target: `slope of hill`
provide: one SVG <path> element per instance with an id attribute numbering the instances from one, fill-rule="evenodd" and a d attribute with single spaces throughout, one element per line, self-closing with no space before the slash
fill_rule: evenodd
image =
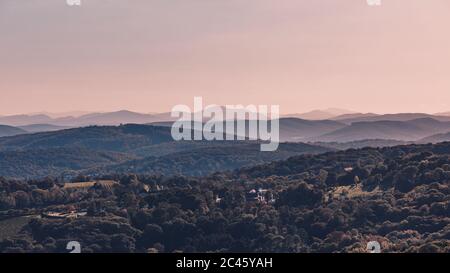
<path id="1" fill-rule="evenodd" d="M 270 162 L 288 158 L 287 157 L 304 154 L 315 154 L 327 152 L 334 150 L 334 149 L 300 143 L 281 143 L 278 150 L 274 152 L 261 152 L 259 143 L 249 144 L 245 142 L 237 143 L 230 143 L 222 142 L 216 146 L 212 145 L 169 154 L 158 157 L 151 157 L 129 161 L 121 164 L 108 166 L 100 170 L 95 170 L 93 174 L 122 173 L 157 174 L 170 175 L 176 175 L 199 176 L 207 175 L 215 172 L 231 170 Z"/>
<path id="2" fill-rule="evenodd" d="M 169 128 L 153 126 L 130 124 L 116 127 L 108 126 L 96 126 L 70 129 L 53 132 L 48 132 L 0 138 L 0 150 L 34 149 L 41 148 L 39 149 L 62 147 L 82 147 L 94 150 L 98 150 L 117 151 L 122 152 L 145 146 L 164 142 L 173 141 Z"/>
<path id="3" fill-rule="evenodd" d="M 21 126 L 25 125 L 34 124 L 51 123 L 53 120 L 52 118 L 46 115 L 40 114 L 36 114 L 38 115 L 18 115 L 4 116 L 0 116 L 0 124 L 3 124 L 13 126 Z"/>
<path id="4" fill-rule="evenodd" d="M 0 176 L 4 177 L 19 178 L 34 178 L 51 176 L 58 177 L 64 172 L 73 173 L 79 170 L 107 165 L 110 164 L 115 164 L 129 160 L 134 159 L 134 157 L 130 155 L 122 153 L 89 150 L 84 148 L 76 147 L 69 148 L 54 148 L 38 149 L 23 151 L 0 151 Z"/>
<path id="5" fill-rule="evenodd" d="M 381 147 L 407 143 L 402 141 L 416 141 L 430 135 L 450 131 L 450 122 L 443 122 L 428 118 L 417 119 L 405 122 L 397 121 L 359 122 L 348 125 L 335 121 L 312 121 L 293 118 L 282 118 L 280 122 L 281 140 L 292 140 L 299 141 L 307 139 L 316 142 L 319 146 L 300 143 L 282 143 L 277 151 L 272 153 L 260 152 L 260 143 L 256 141 L 186 141 L 176 142 L 172 139 L 170 127 L 132 124 L 117 126 L 95 126 L 40 133 L 20 135 L 0 138 L 0 152 L 4 152 L 0 175 L 24 177 L 32 177 L 32 172 L 38 177 L 45 174 L 54 175 L 61 171 L 72 172 L 86 172 L 98 174 L 116 171 L 125 172 L 175 174 L 202 176 L 213 172 L 235 169 L 285 159 L 291 156 L 307 153 L 315 154 L 327 152 L 336 149 L 357 148 L 369 146 Z M 74 155 L 73 160 L 67 159 L 67 152 L 62 151 L 61 159 L 54 149 L 70 149 Z M 110 163 L 104 159 L 109 153 L 121 153 L 120 157 L 112 154 Z M 85 158 L 89 150 L 98 163 Z M 59 158 L 62 162 L 60 166 L 54 167 Z M 97 153 L 104 152 L 103 157 Z M 76 153 L 77 148 L 81 154 Z M 37 151 L 43 155 L 38 156 Z"/>
<path id="6" fill-rule="evenodd" d="M 393 168 L 400 168 L 395 164 L 406 165 L 410 164 L 418 168 L 420 162 L 426 158 L 435 158 L 431 161 L 439 161 L 439 164 L 445 165 L 446 173 L 450 178 L 450 168 L 448 164 L 450 156 L 450 143 L 439 143 L 437 144 L 427 144 L 423 145 L 415 144 L 396 146 L 392 147 L 353 149 L 315 155 L 303 155 L 291 157 L 285 160 L 238 170 L 234 175 L 236 178 L 243 174 L 249 177 L 266 177 L 274 175 L 288 176 L 300 174 L 306 172 L 318 174 L 321 169 L 330 173 L 334 172 L 344 176 L 349 172 L 354 175 L 358 175 L 361 170 L 358 166 L 365 166 L 368 168 L 379 168 L 383 164 L 390 164 L 396 162 L 388 167 Z M 388 181 L 378 181 L 378 183 L 392 183 L 392 179 Z M 383 167 L 378 171 L 388 174 L 387 170 L 382 171 Z M 353 180 L 347 180 L 352 184 L 356 182 Z M 425 183 L 419 179 L 417 183 Z M 427 180 L 434 179 L 431 175 Z M 430 161 L 430 167 L 434 166 Z M 396 177 L 401 180 L 403 177 Z"/>
<path id="7" fill-rule="evenodd" d="M 370 114 L 368 115 L 359 116 L 348 118 L 339 119 L 339 121 L 348 124 L 365 121 L 365 122 L 382 121 L 408 121 L 417 119 L 430 118 L 436 120 L 445 122 L 450 120 L 450 116 L 439 116 L 421 113 L 400 113 L 398 114 L 373 115 Z"/>
<path id="8" fill-rule="evenodd" d="M 79 117 L 85 115 L 93 113 L 89 111 L 74 111 L 60 112 L 56 112 L 40 111 L 42 112 L 38 112 L 28 113 L 28 115 L 45 115 L 53 119 L 67 117 Z"/>
<path id="9" fill-rule="evenodd" d="M 22 134 L 26 134 L 28 132 L 24 130 L 23 129 L 11 126 L 4 125 L 0 125 L 0 137 L 11 136 Z"/>
<path id="10" fill-rule="evenodd" d="M 133 154 L 140 157 L 158 157 L 170 154 L 199 149 L 214 147 L 218 148 L 221 147 L 225 149 L 231 146 L 236 147 L 248 145 L 254 143 L 260 143 L 256 141 L 198 141 L 175 141 L 171 142 L 166 142 L 153 145 L 146 146 L 140 147 L 129 152 Z"/>
<path id="11" fill-rule="evenodd" d="M 397 140 L 379 139 L 369 139 L 367 140 L 363 140 L 347 142 L 311 142 L 310 144 L 326 147 L 338 150 L 357 149 L 372 147 L 376 148 L 379 147 L 390 147 L 410 144 L 414 143 Z"/>
<path id="12" fill-rule="evenodd" d="M 91 169 L 95 174 L 100 167 L 110 166 L 106 170 L 135 170 L 139 172 L 148 172 L 169 174 L 200 175 L 273 161 L 304 153 L 319 153 L 329 151 L 333 149 L 299 143 L 287 144 L 281 144 L 280 149 L 274 153 L 260 152 L 260 141 L 172 141 L 171 127 L 129 124 L 121 126 L 95 126 L 69 129 L 52 132 L 39 133 L 0 138 L 0 176 L 19 177 L 24 178 L 57 175 L 59 171 L 73 173 L 87 169 Z M 112 152 L 111 161 L 106 159 Z M 132 159 L 135 161 L 129 162 L 124 162 Z M 88 153 L 93 154 L 90 159 Z M 115 163 L 124 163 L 119 166 Z"/>
<path id="13" fill-rule="evenodd" d="M 338 129 L 346 127 L 347 125 L 337 121 L 327 120 L 308 120 L 296 118 L 279 118 L 280 136 L 280 141 L 301 141 L 309 137 L 313 137 L 322 135 L 327 133 L 332 132 Z M 172 125 L 172 122 L 156 122 L 149 124 L 155 126 L 168 127 Z M 249 125 L 248 119 L 245 122 L 247 130 L 248 130 Z M 248 138 L 248 131 L 245 132 Z M 220 120 L 217 124 L 222 123 Z M 222 128 L 226 128 L 224 124 Z"/>
<path id="14" fill-rule="evenodd" d="M 56 131 L 60 130 L 69 129 L 69 127 L 65 126 L 60 126 L 49 124 L 31 124 L 29 125 L 21 126 L 17 127 L 20 128 L 30 133 L 47 132 Z"/>
<path id="15" fill-rule="evenodd" d="M 368 119 L 376 117 L 380 115 L 373 113 L 354 113 L 350 114 L 346 114 L 334 117 L 331 119 L 334 120 L 344 122 L 349 124 L 354 121 L 361 121 L 364 119 Z"/>
<path id="16" fill-rule="evenodd" d="M 318 136 L 329 133 L 342 128 L 346 127 L 347 125 L 336 121 L 326 120 L 312 121 L 308 120 L 304 120 L 296 118 L 281 118 L 280 121 L 280 141 L 302 141 L 309 138 Z"/>
<path id="17" fill-rule="evenodd" d="M 450 130 L 450 122 L 442 122 L 429 118 L 422 118 L 403 122 L 401 121 L 385 121 L 363 122 L 354 122 L 349 126 L 321 136 L 319 137 L 311 138 L 311 141 L 334 142 L 348 142 L 365 140 L 376 139 L 410 141 L 415 141 L 430 135 L 438 133 L 446 132 Z"/>
<path id="18" fill-rule="evenodd" d="M 450 132 L 446 132 L 448 133 L 438 134 L 426 137 L 417 141 L 417 143 L 435 143 L 446 142 L 450 142 Z"/>

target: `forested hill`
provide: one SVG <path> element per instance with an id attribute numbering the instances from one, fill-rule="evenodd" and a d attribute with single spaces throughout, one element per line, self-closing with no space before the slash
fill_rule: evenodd
<path id="1" fill-rule="evenodd" d="M 434 166 L 430 162 L 438 161 L 435 164 L 450 164 L 450 142 L 435 144 L 413 145 L 403 145 L 391 147 L 375 148 L 349 149 L 344 151 L 332 152 L 316 155 L 309 155 L 295 156 L 283 161 L 274 162 L 249 168 L 242 168 L 236 172 L 236 176 L 243 175 L 254 177 L 285 176 L 300 174 L 304 172 L 317 172 L 324 170 L 337 175 L 345 173 L 345 169 L 351 168 L 358 171 L 365 168 L 364 173 L 376 169 L 382 169 L 391 167 L 398 168 L 398 166 L 424 168 L 428 165 Z"/>
<path id="2" fill-rule="evenodd" d="M 335 149 L 300 143 L 283 143 L 276 152 L 260 152 L 261 142 L 254 141 L 174 141 L 171 135 L 171 127 L 127 124 L 120 126 L 95 126 L 62 130 L 55 132 L 40 133 L 0 138 L 0 176 L 12 178 L 41 178 L 46 176 L 72 178 L 80 173 L 97 175 L 114 172 L 134 172 L 144 174 L 189 175 L 201 176 L 210 174 L 214 172 L 231 170 L 247 166 L 251 166 L 283 159 L 293 156 L 308 153 L 315 154 L 330 151 Z"/>
<path id="3" fill-rule="evenodd" d="M 193 178 L 174 176 L 136 175 L 128 173 L 109 175 L 94 178 L 80 177 L 76 181 L 98 181 L 89 183 L 63 184 L 51 179 L 28 181 L 0 179 L 0 212 L 6 216 L 38 213 L 52 211 L 77 211 L 86 213 L 74 219 L 50 219 L 30 216 L 8 220 L 19 226 L 0 237 L 0 252 L 65 252 L 67 242 L 75 239 L 81 243 L 83 252 L 316 252 L 366 252 L 367 241 L 379 241 L 382 252 L 450 252 L 450 142 L 434 145 L 412 145 L 375 149 L 371 148 L 327 153 L 314 156 L 297 156 L 278 162 L 247 168 L 231 173 L 218 173 L 204 177 Z"/>
<path id="4" fill-rule="evenodd" d="M 159 156 L 153 156 L 140 159 L 132 160 L 117 164 L 91 170 L 87 172 L 100 174 L 117 173 L 159 174 L 170 175 L 201 176 L 209 174 L 237 169 L 244 167 L 257 165 L 289 158 L 288 157 L 305 154 L 318 154 L 331 151 L 333 149 L 301 143 L 281 143 L 276 151 L 270 152 L 261 152 L 259 142 L 254 143 L 245 141 L 241 142 L 222 142 L 210 143 L 206 142 L 200 143 L 190 142 L 192 149 L 184 149 L 183 145 L 181 151 Z M 169 146 L 168 144 L 150 146 L 155 149 Z M 182 143 L 173 143 L 172 146 L 182 145 Z"/>
<path id="5" fill-rule="evenodd" d="M 139 147 L 173 141 L 171 135 L 170 128 L 144 125 L 127 124 L 120 126 L 94 126 L 62 130 L 54 132 L 48 132 L 22 135 L 0 138 L 0 150 L 16 150 L 56 148 L 67 147 L 80 147 L 95 150 L 104 150 L 120 152 L 125 152 Z"/>

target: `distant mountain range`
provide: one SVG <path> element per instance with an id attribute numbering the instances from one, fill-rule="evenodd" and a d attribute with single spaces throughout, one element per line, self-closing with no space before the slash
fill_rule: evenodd
<path id="1" fill-rule="evenodd" d="M 0 124 L 12 126 L 25 126 L 37 124 L 49 124 L 58 126 L 73 127 L 77 127 L 97 125 L 109 125 L 113 126 L 123 124 L 143 124 L 159 122 L 168 122 L 177 120 L 178 118 L 172 117 L 170 112 L 160 113 L 141 113 L 124 110 L 120 110 L 122 111 L 99 113 L 90 113 L 72 116 L 61 116 L 61 114 L 44 113 L 24 115 L 0 116 Z M 226 107 L 220 107 L 223 109 Z"/>
<path id="2" fill-rule="evenodd" d="M 355 122 L 350 125 L 327 134 L 308 139 L 312 141 L 333 142 L 347 142 L 371 139 L 385 139 L 407 141 L 416 141 L 431 135 L 448 132 L 450 132 L 450 122 L 443 122 L 430 118 L 423 118 L 406 121 L 384 120 L 380 121 L 364 122 Z"/>
<path id="3" fill-rule="evenodd" d="M 125 110 L 115 112 L 97 113 L 91 113 L 78 116 L 55 117 L 55 118 L 45 114 L 27 115 L 0 116 L 0 124 L 15 126 L 21 126 L 37 124 L 49 124 L 53 125 L 75 127 L 95 125 L 117 125 L 131 123 L 141 124 L 153 122 L 175 120 L 170 115 L 170 113 L 146 114 L 129 111 Z"/>
<path id="4" fill-rule="evenodd" d="M 59 113 L 46 113 L 46 112 L 34 114 L 22 115 L 0 116 L 0 124 L 12 126 L 23 126 L 37 124 L 45 124 L 69 127 L 77 127 L 95 125 L 116 125 L 132 123 L 140 124 L 173 121 L 177 119 L 172 117 L 170 112 L 162 113 L 141 113 L 124 110 L 121 111 L 98 113 L 75 112 Z M 335 108 L 320 110 L 315 110 L 305 113 L 284 115 L 280 118 L 294 118 L 317 121 L 320 120 L 333 120 L 349 124 L 354 122 L 391 120 L 392 121 L 405 121 L 422 118 L 432 118 L 441 121 L 450 121 L 450 112 L 439 113 L 434 115 L 421 113 L 409 113 L 387 114 L 382 115 L 374 113 L 359 113 L 348 110 Z M 65 117 L 64 114 L 73 114 Z"/>
<path id="5" fill-rule="evenodd" d="M 332 119 L 339 116 L 346 115 L 356 114 L 358 113 L 352 111 L 343 109 L 335 108 L 327 108 L 329 109 L 319 110 L 314 110 L 307 112 L 303 113 L 293 114 L 284 115 L 283 117 L 289 117 L 302 119 L 311 120 L 321 120 Z"/>
<path id="6" fill-rule="evenodd" d="M 450 132 L 450 117 L 442 113 L 435 115 L 420 113 L 405 113 L 380 115 L 373 113 L 355 113 L 347 110 L 330 108 L 325 110 L 319 110 L 297 115 L 306 118 L 290 117 L 280 117 L 280 141 L 299 142 L 334 142 L 341 143 L 368 140 L 383 140 L 412 142 L 417 141 L 426 141 L 428 137 L 436 135 L 435 139 L 442 139 L 446 140 L 445 133 Z M 44 114 L 6 116 L 0 117 L 0 137 L 42 132 L 50 132 L 73 128 L 95 125 L 102 126 L 116 126 L 122 124 L 147 124 L 163 127 L 171 126 L 174 120 L 169 113 L 158 113 L 144 114 L 124 110 L 115 112 L 101 113 L 90 113 L 79 116 L 61 117 L 53 118 Z M 314 119 L 328 117 L 328 119 Z"/>
<path id="7" fill-rule="evenodd" d="M 21 126 L 33 124 L 48 124 L 54 122 L 55 120 L 50 117 L 46 115 L 41 114 L 38 114 L 34 115 L 20 115 L 4 116 L 0 116 L 0 124 L 14 126 Z"/>
<path id="8" fill-rule="evenodd" d="M 429 141 L 435 143 L 441 141 L 450 141 L 449 132 L 450 134 L 450 116 L 446 116 L 444 112 L 439 115 L 433 115 L 421 113 L 405 113 L 380 115 L 372 113 L 352 113 L 337 116 L 327 120 L 306 120 L 294 118 L 289 119 L 285 118 L 280 120 L 280 140 L 287 141 L 320 142 L 332 142 L 343 143 L 370 140 L 387 140 L 393 143 L 397 141 L 408 142 L 416 142 L 423 143 Z"/>
<path id="9" fill-rule="evenodd" d="M 420 113 L 409 113 L 387 114 L 381 115 L 370 113 L 365 114 L 359 114 L 347 115 L 339 116 L 332 119 L 348 124 L 359 122 L 390 121 L 408 121 L 416 119 L 423 119 L 427 118 L 434 119 L 440 121 L 450 121 L 450 116 L 443 116 L 435 115 Z"/>
<path id="10" fill-rule="evenodd" d="M 279 120 L 280 130 L 280 142 L 333 142 L 342 143 L 369 140 L 383 140 L 409 142 L 419 141 L 424 138 L 437 134 L 450 132 L 450 121 L 441 121 L 428 117 L 413 119 L 408 121 L 406 114 L 403 118 L 394 115 L 394 120 L 359 121 L 348 124 L 344 122 L 335 120 L 307 120 L 295 118 L 282 118 Z M 171 126 L 172 122 L 159 122 L 151 124 L 157 126 Z M 405 121 L 400 121 L 397 119 L 405 119 Z M 416 114 L 409 117 L 415 118 Z"/>

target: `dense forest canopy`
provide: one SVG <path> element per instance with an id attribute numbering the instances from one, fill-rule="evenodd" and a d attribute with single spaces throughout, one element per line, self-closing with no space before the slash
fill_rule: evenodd
<path id="1" fill-rule="evenodd" d="M 64 252 L 68 241 L 75 240 L 81 243 L 83 252 L 273 252 L 365 252 L 367 241 L 378 240 L 384 252 L 450 252 L 450 142 L 433 145 L 412 145 L 381 148 L 370 148 L 292 157 L 286 160 L 200 177 L 125 174 L 104 175 L 100 177 L 77 176 L 73 182 L 94 181 L 90 184 L 65 184 L 57 179 L 21 180 L 0 179 L 0 209 L 2 222 L 9 221 L 16 230 L 1 232 L 0 251 L 5 252 Z M 69 211 L 79 213 L 78 217 L 45 218 L 48 211 L 64 213 Z"/>
<path id="2" fill-rule="evenodd" d="M 200 176 L 208 175 L 218 171 L 226 171 L 265 163 L 277 160 L 285 159 L 294 155 L 323 153 L 334 149 L 311 144 L 297 143 L 282 143 L 277 151 L 271 152 L 260 152 L 260 141 L 174 141 L 170 133 L 170 127 L 130 124 L 118 126 L 94 126 L 57 131 L 0 138 L 0 176 L 19 179 L 36 179 L 48 176 L 59 177 L 70 179 L 80 174 L 99 176 L 113 172 L 128 173 Z"/>

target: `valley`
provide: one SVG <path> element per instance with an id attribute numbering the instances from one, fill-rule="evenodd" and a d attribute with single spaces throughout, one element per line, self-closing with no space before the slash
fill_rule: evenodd
<path id="1" fill-rule="evenodd" d="M 365 242 L 378 240 L 385 252 L 449 252 L 450 142 L 445 142 L 450 128 L 448 121 L 431 118 L 419 118 L 415 115 L 402 115 L 394 120 L 345 122 L 334 120 L 305 120 L 289 117 L 280 118 L 281 144 L 276 152 L 260 152 L 260 140 L 224 141 L 174 141 L 171 135 L 170 121 L 145 124 L 99 125 L 69 128 L 45 125 L 22 125 L 14 135 L 0 137 L 0 252 L 65 252 L 67 240 L 75 240 L 81 243 L 84 252 L 365 252 Z M 44 132 L 23 132 L 40 128 L 48 130 Z M 415 118 L 403 121 L 404 116 Z"/>

